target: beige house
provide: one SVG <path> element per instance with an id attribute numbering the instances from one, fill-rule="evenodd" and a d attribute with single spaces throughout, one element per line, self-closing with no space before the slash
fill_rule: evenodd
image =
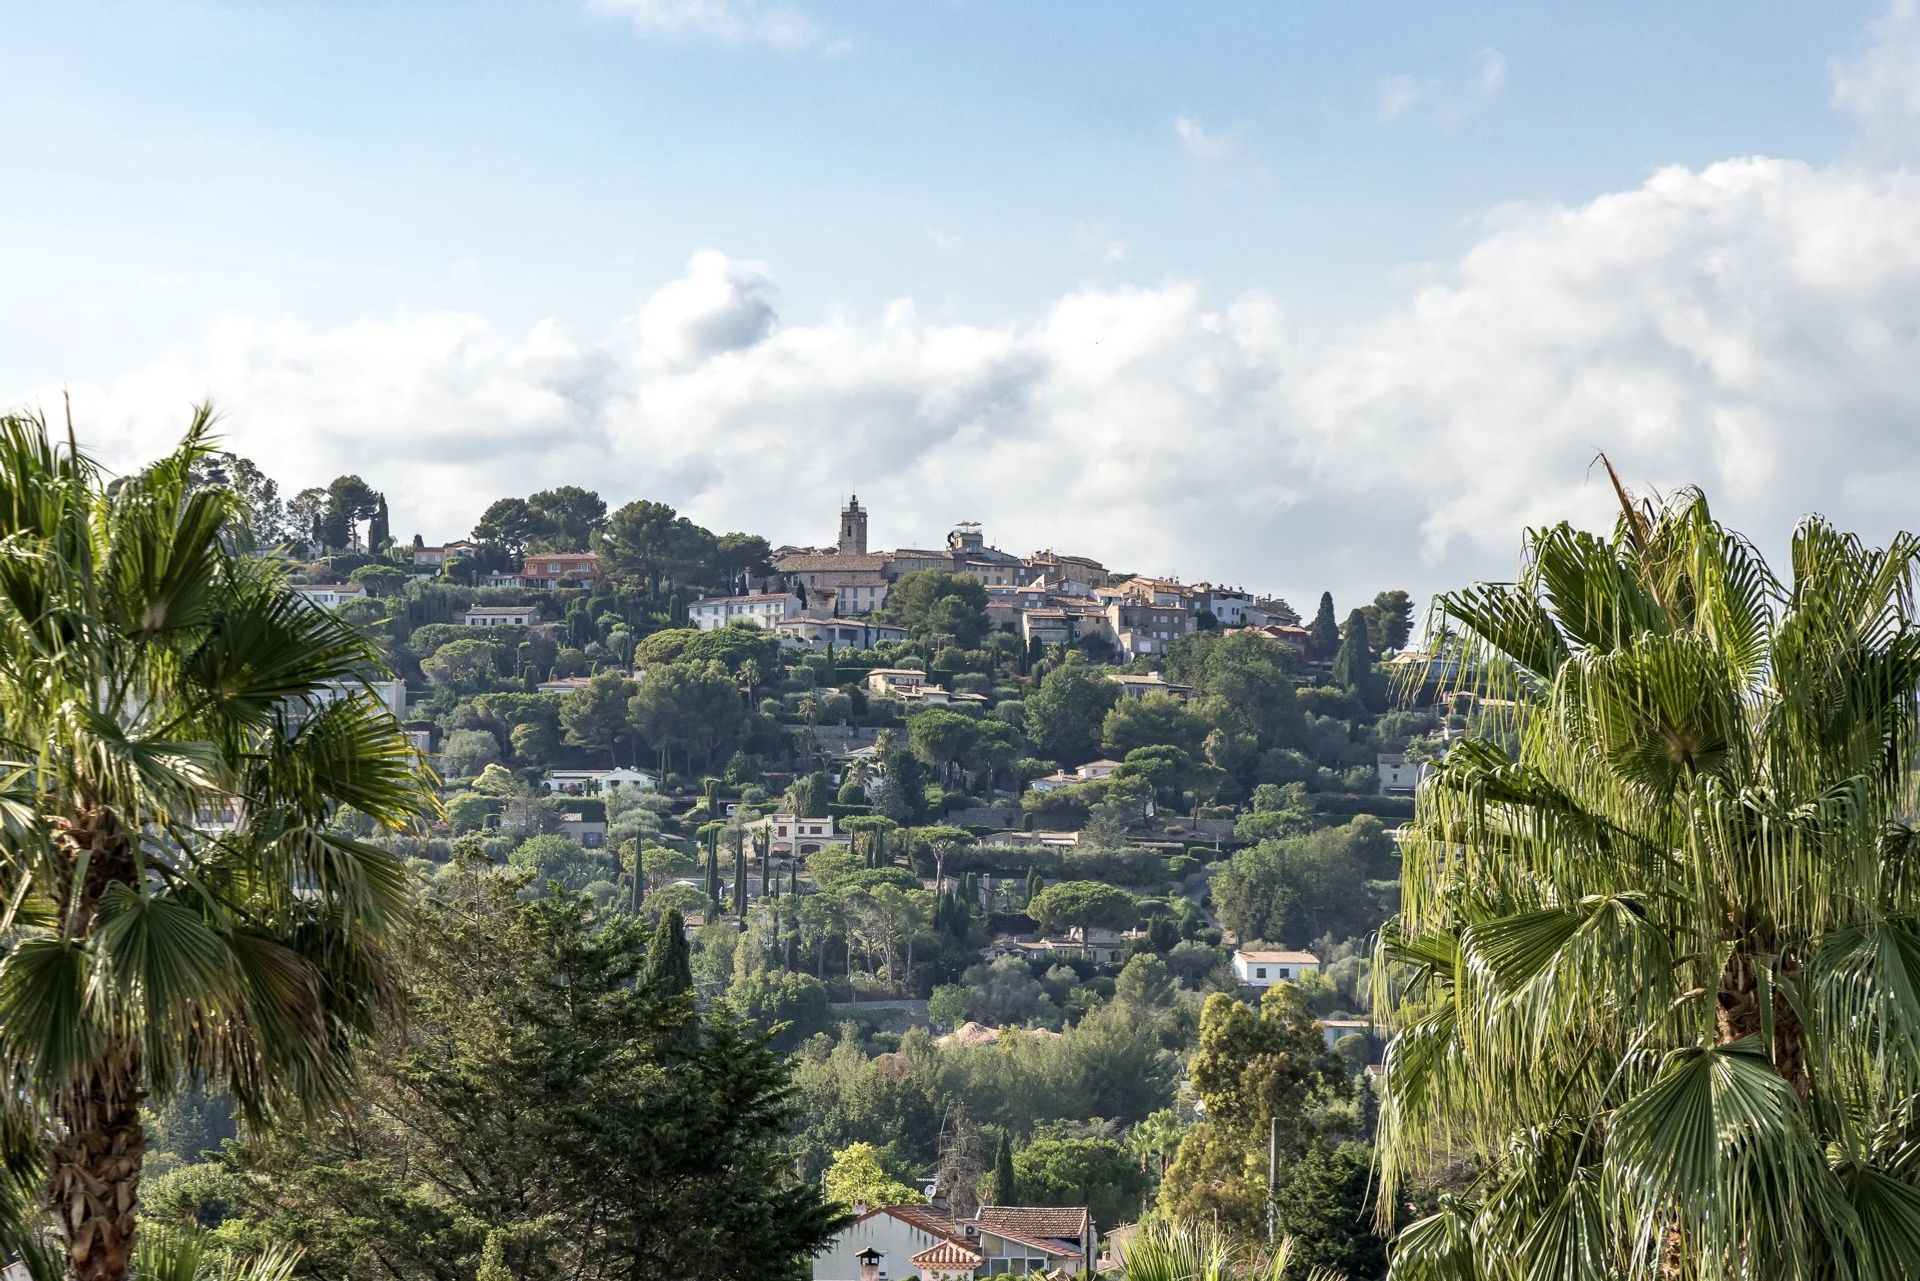
<path id="1" fill-rule="evenodd" d="M 752 835 L 766 830 L 770 835 L 772 854 L 780 855 L 813 853 L 830 846 L 843 846 L 851 844 L 851 833 L 838 831 L 835 819 L 830 816 L 821 818 L 799 817 L 790 813 L 773 813 L 746 825 L 744 830 Z"/>

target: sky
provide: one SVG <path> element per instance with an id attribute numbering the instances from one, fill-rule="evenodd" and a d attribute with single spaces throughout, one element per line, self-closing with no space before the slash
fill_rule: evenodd
<path id="1" fill-rule="evenodd" d="M 227 446 L 257 460 L 288 492 L 354 471 L 388 494 L 396 534 L 457 537 L 492 498 L 565 483 L 669 502 L 710 528 L 826 543 L 849 491 L 870 509 L 876 546 L 924 546 L 971 519 L 1001 548 L 1090 554 L 1115 567 L 1341 601 L 1510 576 L 1528 524 L 1608 519 L 1601 452 L 1640 490 L 1702 486 L 1718 514 L 1773 550 L 1813 511 L 1880 541 L 1913 523 L 1920 442 L 1920 0 L 1572 4 L 1318 0 L 594 0 L 226 4 L 75 1 L 0 11 L 0 405 L 58 411 L 68 393 L 83 446 L 118 469 L 166 449 L 200 398 L 220 408 Z"/>

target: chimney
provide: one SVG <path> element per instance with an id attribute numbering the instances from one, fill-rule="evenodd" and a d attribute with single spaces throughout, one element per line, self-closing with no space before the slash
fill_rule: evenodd
<path id="1" fill-rule="evenodd" d="M 868 1247 L 855 1255 L 860 1265 L 860 1274 L 859 1281 L 879 1281 L 880 1273 L 880 1261 L 884 1256 L 872 1247 Z"/>

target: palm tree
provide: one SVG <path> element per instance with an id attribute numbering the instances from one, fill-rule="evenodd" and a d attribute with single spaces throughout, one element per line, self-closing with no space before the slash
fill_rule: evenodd
<path id="1" fill-rule="evenodd" d="M 1615 482 L 1622 512 L 1610 539 L 1559 526 L 1530 533 L 1517 583 L 1476 585 L 1437 602 L 1466 680 L 1484 696 L 1486 734 L 1518 745 L 1514 754 L 1473 738 L 1456 744 L 1421 795 L 1404 850 L 1402 912 L 1383 934 L 1377 998 L 1392 1028 L 1381 1123 L 1382 1206 L 1410 1179 L 1457 1163 L 1477 1176 L 1399 1237 L 1392 1275 L 1397 1278 L 1889 1278 L 1909 1276 L 1920 1251 L 1920 850 L 1910 823 L 1920 635 L 1913 618 L 1916 539 L 1904 533 L 1878 551 L 1814 518 L 1794 532 L 1789 576 L 1778 577 L 1746 540 L 1715 522 L 1699 492 L 1637 502 Z"/>
<path id="2" fill-rule="evenodd" d="M 0 1078 L 0 1144 L 9 1181 L 0 1186 L 0 1249 L 22 1246 L 49 1217 L 70 1279 L 123 1278 L 132 1261 L 144 1142 L 139 1106 L 191 1084 L 227 1092 L 249 1124 L 326 1105 L 345 1095 L 354 1052 L 401 995 L 395 946 L 410 916 L 405 866 L 383 850 L 339 834 L 329 822 L 347 807 L 393 829 L 433 808 L 426 774 L 364 682 L 380 668 L 377 652 L 347 625 L 290 592 L 278 561 L 253 556 L 231 491 L 192 486 L 190 469 L 209 452 L 209 410 L 200 409 L 179 449 L 143 472 L 114 482 L 34 417 L 0 417 Z"/>
<path id="3" fill-rule="evenodd" d="M 1268 1252 L 1246 1247 L 1207 1223 L 1147 1225 L 1135 1238 L 1127 1242 L 1119 1274 L 1126 1281 L 1285 1281 L 1294 1249 L 1292 1239 L 1284 1239 Z M 1307 1281 L 1322 1281 L 1321 1275 Z"/>

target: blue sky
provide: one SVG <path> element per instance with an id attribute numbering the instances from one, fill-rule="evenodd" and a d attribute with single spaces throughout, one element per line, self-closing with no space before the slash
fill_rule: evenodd
<path id="1" fill-rule="evenodd" d="M 1206 333 L 1248 299 L 1282 316 L 1243 338 L 1285 373 L 1209 372 L 1269 384 L 1346 360 L 1367 371 L 1421 315 L 1428 290 L 1466 290 L 1489 242 L 1504 253 L 1563 215 L 1605 219 L 1608 201 L 1674 169 L 1713 190 L 1712 166 L 1749 157 L 1808 167 L 1822 190 L 1781 197 L 1799 172 L 1774 168 L 1741 208 L 1693 214 L 1735 242 L 1789 198 L 1818 210 L 1846 178 L 1901 182 L 1913 6 L 1884 4 L 1042 3 L 975 0 L 605 0 L 561 3 L 137 4 L 10 7 L 0 17 L 8 74 L 0 79 L 0 277 L 16 304 L 0 314 L 0 390 L 17 399 L 63 383 L 95 390 L 113 448 L 165 438 L 127 403 L 138 388 L 198 386 L 229 406 L 236 440 L 294 469 L 352 467 L 394 490 L 416 486 L 422 523 L 463 519 L 441 459 L 363 457 L 367 427 L 304 417 L 289 365 L 392 387 L 419 410 L 467 416 L 480 437 L 557 440 L 575 467 L 603 448 L 627 460 L 612 471 L 721 523 L 758 513 L 798 538 L 811 528 L 722 474 L 751 436 L 731 401 L 808 356 L 848 362 L 764 408 L 776 419 L 796 397 L 820 408 L 777 424 L 779 437 L 835 447 L 834 388 L 847 390 L 849 416 L 906 414 L 907 440 L 854 431 L 867 450 L 839 469 L 903 503 L 929 489 L 910 442 L 995 443 L 994 466 L 1040 465 L 1019 442 L 1030 435 L 1094 449 L 1099 431 L 1058 418 L 1058 349 L 1045 336 L 1085 313 L 1122 335 L 1163 325 Z M 1267 420 L 1290 466 L 1260 479 L 1257 509 L 1307 513 L 1326 478 L 1286 407 L 1203 402 L 1150 425 L 1178 436 L 1182 413 Z M 1477 570 L 1512 531 L 1456 554 L 1459 519 L 1414 510 L 1403 533 L 1338 570 L 1369 582 L 1404 554 L 1413 579 Z M 508 382 L 542 359 L 545 325 L 563 332 L 568 374 L 484 403 L 423 399 L 457 347 L 461 379 Z M 1155 523 L 1151 486 L 1126 475 L 1079 491 L 1127 557 L 1164 549 L 1125 532 Z M 923 517 L 899 542 L 981 509 L 1029 540 L 1065 541 L 948 458 L 936 474 L 971 506 Z M 656 340 L 678 323 L 745 320 L 744 339 L 709 346 L 673 369 L 630 340 L 651 306 Z M 1153 569 L 1254 574 L 1259 565 L 1194 524 Z M 1423 359 L 1364 409 L 1374 431 L 1439 378 Z M 1737 477 L 1737 465 L 1710 453 L 1704 478 L 1665 470 L 1696 456 L 1664 447 L 1647 452 L 1648 483 Z M 679 280 L 698 296 L 698 251 L 724 254 L 691 321 L 657 300 Z M 1561 468 L 1648 435 L 1631 424 L 1544 460 Z M 454 316 L 473 328 L 461 341 L 422 339 L 415 369 L 396 368 L 411 336 Z M 1835 108 L 1849 65 L 1875 72 L 1866 106 Z M 1487 406 L 1437 405 L 1409 429 L 1433 431 Z M 376 420 L 384 410 L 332 390 L 327 413 Z M 1576 349 L 1559 368 L 1556 406 L 1584 375 Z M 905 345 L 912 355 L 878 372 L 859 353 Z M 830 515 L 839 474 L 805 472 Z M 1192 366 L 1169 354 L 1162 385 L 1192 385 Z M 913 336 L 887 335 L 899 300 L 911 300 Z M 1323 514 L 1262 530 L 1291 544 Z M 540 394 L 567 402 L 554 416 L 525 415 Z M 1051 392 L 1016 375 L 1049 360 Z M 672 455 L 657 469 L 633 461 L 647 448 Z M 1818 238 L 1813 212 L 1784 235 Z M 276 456 L 286 429 L 314 439 Z M 1695 238 L 1663 251 L 1713 255 Z"/>

